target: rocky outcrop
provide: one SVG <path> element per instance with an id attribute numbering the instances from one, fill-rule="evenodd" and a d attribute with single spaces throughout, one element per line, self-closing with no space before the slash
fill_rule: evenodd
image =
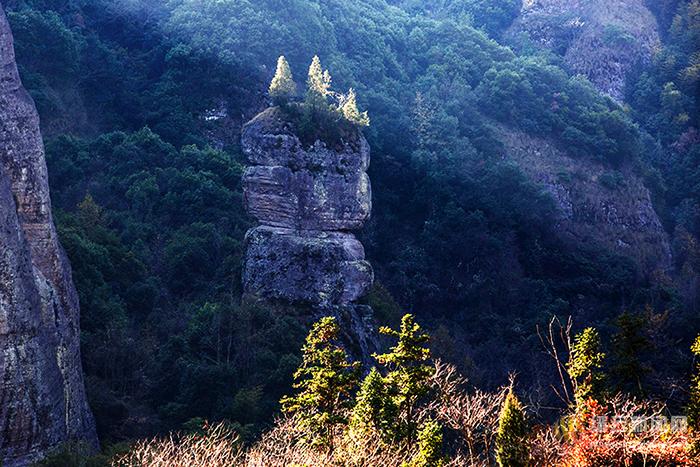
<path id="1" fill-rule="evenodd" d="M 530 136 L 521 131 L 501 126 L 498 131 L 499 138 L 504 145 L 508 159 L 517 164 L 526 175 L 551 195 L 557 207 L 556 230 L 563 239 L 578 247 L 589 248 L 600 248 L 629 258 L 634 261 L 642 275 L 653 281 L 665 279 L 672 266 L 670 243 L 667 235 L 654 208 L 649 191 L 632 168 L 624 167 L 616 170 L 586 158 L 572 157 L 550 141 Z"/>
<path id="2" fill-rule="evenodd" d="M 643 0 L 524 0 L 521 13 L 508 32 L 513 42 L 522 42 L 521 34 L 526 33 L 535 44 L 561 54 L 573 73 L 585 75 L 601 91 L 620 101 L 624 98 L 624 86 L 627 74 L 636 65 L 650 60 L 654 49 L 659 43 L 658 27 L 652 13 L 646 7 Z"/>
<path id="3" fill-rule="evenodd" d="M 319 140 L 307 146 L 300 140 L 293 125 L 279 108 L 269 108 L 243 126 L 242 147 L 250 164 L 243 176 L 244 199 L 248 211 L 260 225 L 248 231 L 245 238 L 246 250 L 243 273 L 243 283 L 246 296 L 309 310 L 303 321 L 315 319 L 323 315 L 336 317 L 342 331 L 342 340 L 351 354 L 367 364 L 378 347 L 371 307 L 353 303 L 367 293 L 373 283 L 373 270 L 366 260 L 363 246 L 351 232 L 362 227 L 371 214 L 371 187 L 366 171 L 369 165 L 370 149 L 359 129 L 351 129 L 338 143 L 331 146 Z"/>
<path id="4" fill-rule="evenodd" d="M 292 125 L 278 108 L 270 108 L 253 119 L 243 128 L 242 147 L 250 164 L 243 176 L 244 198 L 248 211 L 261 225 L 249 231 L 246 236 L 247 249 L 243 277 L 244 288 L 247 293 L 291 303 L 302 303 L 322 307 L 350 304 L 366 293 L 372 283 L 373 274 L 361 244 L 350 231 L 360 229 L 371 213 L 371 187 L 366 171 L 369 164 L 369 145 L 357 129 L 335 147 L 329 147 L 319 140 L 306 148 L 296 135 Z"/>
<path id="5" fill-rule="evenodd" d="M 87 404 L 81 367 L 79 341 L 79 309 L 77 295 L 71 277 L 70 266 L 59 243 L 52 217 L 47 174 L 38 116 L 33 103 L 20 81 L 15 63 L 11 33 L 3 11 L 0 6 L 0 459 L 3 466 L 22 466 L 41 458 L 48 452 L 66 442 L 83 442 L 89 447 L 96 447 L 97 443 L 93 419 Z"/>

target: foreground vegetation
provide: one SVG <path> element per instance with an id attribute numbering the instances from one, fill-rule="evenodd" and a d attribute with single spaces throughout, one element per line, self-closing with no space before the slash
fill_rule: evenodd
<path id="1" fill-rule="evenodd" d="M 664 405 L 640 401 L 623 394 L 611 395 L 602 384 L 600 343 L 595 330 L 590 328 L 573 338 L 566 361 L 555 361 L 564 368 L 560 395 L 571 391 L 574 402 L 561 412 L 553 425 L 542 424 L 534 407 L 525 407 L 517 397 L 515 380 L 493 392 L 483 392 L 470 386 L 452 365 L 431 360 L 427 337 L 411 315 L 405 315 L 398 330 L 382 328 L 382 332 L 394 338 L 395 344 L 388 353 L 374 356 L 381 369 L 372 368 L 360 384 L 357 364 L 351 363 L 338 339 L 339 329 L 333 318 L 323 318 L 312 327 L 303 349 L 303 363 L 295 374 L 297 393 L 282 400 L 285 415 L 252 446 L 243 445 L 233 430 L 225 425 L 204 425 L 199 432 L 137 443 L 130 452 L 113 460 L 113 465 L 127 467 L 183 466 L 375 466 L 430 467 L 496 465 L 503 467 L 533 466 L 614 467 L 651 465 L 660 466 L 695 465 L 699 462 L 700 414 L 698 405 L 689 407 L 690 427 L 673 427 L 664 417 Z M 700 397 L 700 366 L 691 389 L 695 405 Z M 700 355 L 699 337 L 693 349 Z M 567 327 L 560 336 L 569 337 Z"/>

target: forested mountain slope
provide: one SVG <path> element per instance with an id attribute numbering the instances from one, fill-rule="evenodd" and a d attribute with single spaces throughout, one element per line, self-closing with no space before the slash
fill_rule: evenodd
<path id="1" fill-rule="evenodd" d="M 267 104 L 265 93 L 277 56 L 286 55 L 300 84 L 312 55 L 318 54 L 332 74 L 334 89 L 356 88 L 361 108 L 369 110 L 372 124 L 364 131 L 372 149 L 373 217 L 361 236 L 379 282 L 369 299 L 380 322 L 394 323 L 401 310 L 413 311 L 432 327 L 436 354 L 459 364 L 475 384 L 502 385 L 509 371 L 519 371 L 526 388 L 545 389 L 553 376 L 534 329 L 555 314 L 572 315 L 578 326 L 598 325 L 606 335 L 614 331 L 613 320 L 625 310 L 648 314 L 646 333 L 655 338 L 658 351 L 643 358 L 673 358 L 643 379 L 649 390 L 664 393 L 668 384 L 683 375 L 690 357 L 682 351 L 697 330 L 700 215 L 699 163 L 693 49 L 698 37 L 697 1 L 679 2 L 656 11 L 663 47 L 643 69 L 630 69 L 624 105 L 605 95 L 557 55 L 537 48 L 514 48 L 507 30 L 520 14 L 519 2 L 470 0 L 459 2 L 177 0 L 159 3 L 134 0 L 4 0 L 16 38 L 20 71 L 38 106 L 48 137 L 47 151 L 54 203 L 60 208 L 59 229 L 72 263 L 83 309 L 83 350 L 91 400 L 101 434 L 108 439 L 121 439 L 182 424 L 197 417 L 230 419 L 252 434 L 270 418 L 298 360 L 298 348 L 305 331 L 292 314 L 239 302 L 243 234 L 251 225 L 242 208 L 240 177 L 243 169 L 238 137 L 240 126 Z M 599 241 L 573 241 L 560 233 L 561 204 L 554 179 L 571 194 L 613 201 L 589 204 L 587 217 L 609 220 L 611 205 L 623 220 L 611 234 L 596 221 L 583 226 Z M 577 171 L 591 178 L 577 182 Z"/>

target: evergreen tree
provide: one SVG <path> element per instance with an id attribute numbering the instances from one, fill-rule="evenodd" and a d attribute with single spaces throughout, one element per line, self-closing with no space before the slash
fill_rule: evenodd
<path id="1" fill-rule="evenodd" d="M 575 337 L 567 367 L 568 372 L 574 384 L 574 394 L 577 407 L 582 407 L 584 402 L 591 397 L 601 403 L 603 397 L 605 380 L 605 374 L 601 371 L 605 355 L 601 350 L 600 338 L 597 329 L 590 327 L 585 329 Z"/>
<path id="2" fill-rule="evenodd" d="M 332 448 L 332 434 L 335 426 L 346 423 L 346 412 L 351 406 L 351 391 L 356 387 L 359 367 L 358 363 L 350 363 L 344 349 L 337 343 L 339 327 L 334 317 L 324 317 L 312 326 L 302 349 L 303 362 L 294 375 L 295 381 L 293 387 L 300 390 L 296 396 L 282 398 L 281 402 L 283 411 L 295 417 L 299 429 L 307 442 L 314 446 Z"/>
<path id="3" fill-rule="evenodd" d="M 374 356 L 378 362 L 386 367 L 389 371 L 385 379 L 389 392 L 398 411 L 399 423 L 396 423 L 395 435 L 400 439 L 413 440 L 416 428 L 414 419 L 417 403 L 429 392 L 429 382 L 434 370 L 432 366 L 426 363 L 430 360 L 430 350 L 424 345 L 429 341 L 429 336 L 423 332 L 411 314 L 406 314 L 402 319 L 399 332 L 386 327 L 380 328 L 380 333 L 397 338 L 398 342 L 388 353 Z"/>
<path id="4" fill-rule="evenodd" d="M 414 458 L 404 467 L 441 467 L 445 465 L 445 458 L 442 453 L 442 446 L 443 442 L 442 427 L 436 422 L 432 420 L 428 420 L 421 427 L 418 433 L 418 452 Z"/>
<path id="5" fill-rule="evenodd" d="M 611 368 L 611 375 L 616 381 L 617 390 L 630 392 L 638 396 L 644 396 L 642 384 L 644 376 L 650 372 L 650 368 L 642 363 L 641 356 L 653 347 L 646 333 L 647 321 L 642 315 L 625 312 L 616 319 L 617 331 L 612 337 L 612 353 L 614 360 L 614 364 Z"/>
<path id="6" fill-rule="evenodd" d="M 499 419 L 499 425 L 496 437 L 496 457 L 498 464 L 502 467 L 517 467 L 529 465 L 529 449 L 527 437 L 527 425 L 523 408 L 520 402 L 511 389 L 506 398 Z"/>
<path id="7" fill-rule="evenodd" d="M 324 110 L 327 106 L 327 98 L 331 93 L 330 89 L 331 83 L 331 77 L 328 71 L 324 71 L 318 56 L 314 56 L 308 72 L 306 99 L 306 104 L 314 111 Z"/>
<path id="8" fill-rule="evenodd" d="M 340 109 L 344 117 L 353 124 L 360 126 L 369 126 L 370 122 L 367 112 L 360 112 L 357 105 L 355 91 L 351 88 L 348 93 L 349 94 L 343 96 L 340 103 Z"/>
<path id="9" fill-rule="evenodd" d="M 364 380 L 357 395 L 356 402 L 352 415 L 350 423 L 351 433 L 356 436 L 362 436 L 372 431 L 377 431 L 384 439 L 388 438 L 396 417 L 396 408 L 389 394 L 383 378 L 376 368 L 372 368 Z"/>
<path id="10" fill-rule="evenodd" d="M 273 78 L 269 87 L 269 94 L 273 101 L 277 105 L 283 105 L 285 104 L 296 95 L 296 84 L 294 83 L 292 73 L 289 64 L 284 56 L 280 56 L 278 60 L 275 76 Z"/>
<path id="11" fill-rule="evenodd" d="M 78 205 L 78 217 L 84 228 L 91 229 L 97 226 L 100 226 L 104 224 L 104 217 L 103 210 L 95 201 L 91 194 L 87 193 L 83 200 Z"/>
<path id="12" fill-rule="evenodd" d="M 694 440 L 692 446 L 694 453 L 700 455 L 700 360 L 700 336 L 698 336 L 692 345 L 691 350 L 694 355 L 696 362 L 696 366 L 695 373 L 692 378 L 690 392 L 689 403 L 687 411 L 688 421 L 688 425 Z"/>

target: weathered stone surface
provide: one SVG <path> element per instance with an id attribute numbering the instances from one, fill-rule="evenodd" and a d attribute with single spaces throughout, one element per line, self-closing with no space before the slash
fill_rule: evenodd
<path id="1" fill-rule="evenodd" d="M 244 289 L 249 293 L 262 297 L 286 302 L 325 306 L 350 303 L 366 293 L 374 280 L 371 265 L 365 260 L 364 250 L 361 244 L 352 234 L 343 232 L 299 231 L 275 227 L 261 226 L 249 231 L 246 235 L 246 254 L 243 275 Z"/>
<path id="2" fill-rule="evenodd" d="M 642 0 L 525 0 L 519 17 L 510 28 L 509 35 L 516 41 L 520 41 L 518 34 L 525 32 L 537 44 L 561 54 L 573 73 L 585 75 L 601 91 L 620 101 L 624 98 L 624 87 L 627 74 L 638 64 L 648 62 L 659 43 L 658 27 L 652 14 Z"/>
<path id="3" fill-rule="evenodd" d="M 555 221 L 557 230 L 561 238 L 583 248 L 601 248 L 629 258 L 637 265 L 641 274 L 651 279 L 664 278 L 671 269 L 672 259 L 669 239 L 654 208 L 649 191 L 632 167 L 621 167 L 616 174 L 619 179 L 617 186 L 607 186 L 603 183 L 604 177 L 615 175 L 614 170 L 590 158 L 570 156 L 550 141 L 533 137 L 515 129 L 500 127 L 498 132 L 509 159 L 516 163 L 527 176 L 550 194 L 556 203 L 558 217 Z"/>
<path id="4" fill-rule="evenodd" d="M 328 148 L 323 142 L 317 141 L 309 147 L 305 147 L 294 133 L 291 124 L 285 121 L 283 113 L 277 108 L 269 108 L 243 127 L 242 147 L 251 165 L 244 174 L 243 183 L 246 206 L 250 214 L 263 225 L 310 230 L 355 230 L 361 228 L 371 214 L 371 185 L 366 173 L 369 163 L 369 146 L 359 130 L 350 131 L 346 138 L 334 148 Z"/>
<path id="5" fill-rule="evenodd" d="M 364 172 L 343 175 L 336 172 L 327 172 L 313 173 L 306 169 L 295 171 L 283 166 L 254 166 L 247 169 L 243 177 L 243 185 L 248 212 L 260 222 L 266 225 L 309 230 L 353 230 L 361 228 L 371 214 L 371 190 L 369 178 Z"/>
<path id="6" fill-rule="evenodd" d="M 317 141 L 310 147 L 305 147 L 294 133 L 294 129 L 290 123 L 286 121 L 283 114 L 279 108 L 272 107 L 259 114 L 243 127 L 241 142 L 243 151 L 246 155 L 251 165 L 266 166 L 284 166 L 296 171 L 304 169 L 314 172 L 327 171 L 343 174 L 355 174 L 359 172 L 364 172 L 368 169 L 370 160 L 370 147 L 366 140 L 358 129 L 352 134 L 338 148 L 328 148 L 322 141 Z"/>
<path id="7" fill-rule="evenodd" d="M 97 443 L 93 419 L 86 401 L 79 350 L 79 309 L 77 295 L 71 277 L 70 266 L 59 243 L 52 217 L 47 175 L 38 117 L 32 100 L 22 86 L 15 65 L 11 33 L 3 11 L 0 6 L 0 458 L 5 466 L 26 465 L 67 441 L 82 441 L 95 448 Z"/>

